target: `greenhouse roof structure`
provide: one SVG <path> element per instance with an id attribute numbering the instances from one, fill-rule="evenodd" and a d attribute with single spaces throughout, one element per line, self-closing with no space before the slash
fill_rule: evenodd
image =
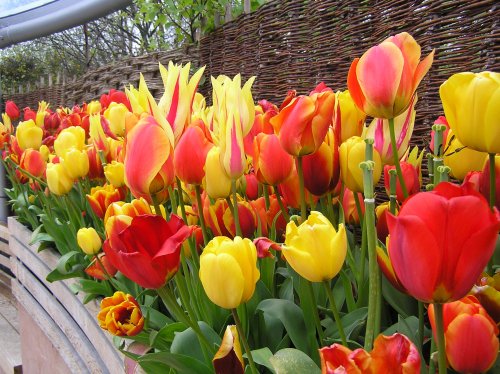
<path id="1" fill-rule="evenodd" d="M 34 39 L 77 26 L 106 15 L 127 6 L 132 3 L 132 0 L 2 0 L 0 3 L 0 48 L 4 48 L 16 43 Z"/>

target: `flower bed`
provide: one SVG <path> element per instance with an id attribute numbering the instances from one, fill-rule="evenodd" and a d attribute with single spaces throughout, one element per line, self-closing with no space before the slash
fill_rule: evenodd
<path id="1" fill-rule="evenodd" d="M 256 107 L 251 90 L 255 78 L 212 77 L 212 106 L 196 90 L 203 68 L 190 75 L 190 65 L 159 67 L 166 91 L 157 103 L 142 76 L 138 86 L 111 92 L 81 107 L 50 109 L 43 101 L 36 112 L 27 108 L 14 136 L 10 120 L 20 115 L 16 105 L 9 102 L 3 124 L 4 162 L 14 187 L 7 192 L 21 221 L 33 228 L 32 243 L 40 243 L 42 259 L 49 256 L 46 248 L 54 244 L 61 256 L 48 266 L 32 253 L 34 247 L 18 248 L 21 229 L 16 225 L 11 232 L 15 274 L 28 291 L 14 286 L 15 295 L 39 315 L 55 327 L 48 334 L 69 371 L 85 362 L 91 372 L 108 361 L 87 363 L 94 354 L 112 350 L 96 326 L 132 343 L 126 348 L 123 340 L 118 349 L 149 373 L 172 369 L 180 373 L 309 372 L 334 372 L 345 369 L 369 373 L 431 370 L 445 373 L 448 365 L 460 372 L 481 372 L 494 366 L 498 353 L 498 273 L 494 255 L 500 224 L 497 208 L 499 133 L 494 121 L 498 116 L 499 73 L 459 73 L 444 81 L 440 91 L 447 118 L 439 117 L 432 129 L 426 186 L 422 181 L 423 152 L 409 146 L 416 116 L 417 86 L 433 63 L 434 51 L 420 60 L 420 47 L 408 33 L 401 33 L 370 49 L 352 63 L 347 79 L 348 91 L 336 93 L 321 82 L 306 96 L 290 90 L 280 107 L 261 99 Z M 375 191 L 382 174 L 389 202 L 375 206 Z M 79 304 L 102 300 L 92 316 Z M 78 289 L 79 300 L 73 304 L 71 292 Z M 462 184 L 450 183 L 450 178 L 465 179 Z M 63 305 L 50 303 L 52 293 Z M 44 287 L 36 280 L 45 279 L 51 284 Z M 368 115 L 374 119 L 365 127 Z"/>

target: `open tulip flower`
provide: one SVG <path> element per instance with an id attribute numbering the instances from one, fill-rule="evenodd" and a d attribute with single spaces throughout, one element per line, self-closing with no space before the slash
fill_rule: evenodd
<path id="1" fill-rule="evenodd" d="M 431 192 L 423 192 L 412 196 L 403 205 L 397 217 L 388 214 L 387 218 L 390 235 L 388 250 L 390 259 L 396 275 L 400 282 L 410 294 L 419 300 L 430 303 L 435 302 L 444 303 L 460 299 L 470 291 L 493 253 L 500 226 L 500 221 L 497 213 L 490 210 L 484 197 L 467 185 L 461 187 L 443 181 Z"/>
<path id="2" fill-rule="evenodd" d="M 421 50 L 420 46 L 409 33 L 403 32 L 387 39 L 380 44 L 371 48 L 363 54 L 361 58 L 356 58 L 352 63 L 348 75 L 348 88 L 353 100 L 361 110 L 372 117 L 389 119 L 397 117 L 407 109 L 419 84 L 432 65 L 434 54 L 434 50 L 420 62 Z"/>

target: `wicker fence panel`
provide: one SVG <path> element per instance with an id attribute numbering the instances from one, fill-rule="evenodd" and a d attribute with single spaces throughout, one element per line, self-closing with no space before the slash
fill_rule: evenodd
<path id="1" fill-rule="evenodd" d="M 243 15 L 219 28 L 201 39 L 199 46 L 167 52 L 158 52 L 138 57 L 130 57 L 90 72 L 73 82 L 43 89 L 26 94 L 9 95 L 21 105 L 36 106 L 36 102 L 43 98 L 55 105 L 71 105 L 96 98 L 111 88 L 122 89 L 127 84 L 138 84 L 139 72 L 143 73 L 154 96 L 158 98 L 163 88 L 157 65 L 158 61 L 165 64 L 171 59 L 177 62 L 191 61 L 196 65 L 206 65 L 205 76 L 199 90 L 207 96 L 211 93 L 210 76 L 242 74 L 244 80 L 253 75 L 258 76 L 253 87 L 254 99 L 268 99 L 278 104 L 290 89 L 295 89 L 300 93 L 307 93 L 322 80 L 335 90 L 345 89 L 347 73 L 352 60 L 370 47 L 383 41 L 386 37 L 402 31 L 410 32 L 422 47 L 422 54 L 427 55 L 432 49 L 436 49 L 435 63 L 419 88 L 418 114 L 415 129 L 414 144 L 423 145 L 431 124 L 442 111 L 438 91 L 440 84 L 454 73 L 461 71 L 499 70 L 500 34 L 500 12 L 498 2 L 494 0 L 469 1 L 465 0 L 275 0 L 267 3 L 254 13 Z"/>

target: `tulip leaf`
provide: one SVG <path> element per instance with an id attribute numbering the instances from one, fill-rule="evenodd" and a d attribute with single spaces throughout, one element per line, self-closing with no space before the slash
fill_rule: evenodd
<path id="1" fill-rule="evenodd" d="M 168 372 L 169 368 L 173 369 L 180 373 L 187 374 L 206 374 L 213 373 L 212 369 L 194 357 L 185 355 L 168 352 L 149 353 L 137 359 L 142 368 L 148 373 L 164 373 Z"/>
<path id="2" fill-rule="evenodd" d="M 204 356 L 199 341 L 195 332 L 190 328 L 185 330 L 176 334 L 171 344 L 170 349 L 171 353 L 189 356 L 204 362 Z M 208 324 L 200 320 L 198 323 L 203 334 L 214 347 L 221 345 L 221 338 Z"/>
<path id="3" fill-rule="evenodd" d="M 321 373 L 320 369 L 308 355 L 301 351 L 291 348 L 287 348 L 279 351 L 269 359 L 270 362 L 274 369 L 276 374 L 291 374 L 300 373 L 317 374 Z"/>
<path id="4" fill-rule="evenodd" d="M 47 275 L 46 280 L 49 282 L 53 282 L 59 280 L 77 277 L 83 277 L 84 273 L 83 271 L 84 267 L 82 258 L 83 256 L 81 252 L 73 251 L 62 256 L 58 261 L 56 268 Z"/>
<path id="5" fill-rule="evenodd" d="M 278 299 L 266 299 L 259 304 L 256 309 L 261 311 L 266 315 L 270 317 L 279 319 L 283 324 L 295 347 L 306 353 L 310 354 L 311 347 L 307 344 L 307 340 L 303 338 L 307 335 L 307 331 L 302 310 L 293 301 Z"/>
<path id="6" fill-rule="evenodd" d="M 174 339 L 177 333 L 181 332 L 186 330 L 186 325 L 181 322 L 176 322 L 168 324 L 162 328 L 156 333 L 150 335 L 150 346 L 162 350 L 169 350 Z"/>
<path id="7" fill-rule="evenodd" d="M 355 340 L 357 334 L 356 333 L 365 325 L 367 317 L 368 311 L 368 307 L 363 307 L 355 310 L 345 315 L 341 318 L 341 322 L 345 333 L 347 338 L 351 340 Z M 340 338 L 336 324 L 333 319 L 327 318 L 322 323 L 325 327 L 325 335 L 334 339 L 335 340 L 339 340 Z"/>
<path id="8" fill-rule="evenodd" d="M 401 315 L 405 318 L 414 315 L 418 314 L 417 307 L 417 303 L 415 299 L 396 290 L 385 277 L 382 277 L 382 291 L 384 299 Z"/>
<path id="9" fill-rule="evenodd" d="M 273 373 L 275 373 L 274 367 L 272 365 L 270 361 L 270 358 L 274 356 L 273 355 L 271 351 L 268 347 L 267 347 L 256 350 L 251 351 L 254 362 L 267 368 Z M 246 354 L 243 356 L 246 357 Z"/>

